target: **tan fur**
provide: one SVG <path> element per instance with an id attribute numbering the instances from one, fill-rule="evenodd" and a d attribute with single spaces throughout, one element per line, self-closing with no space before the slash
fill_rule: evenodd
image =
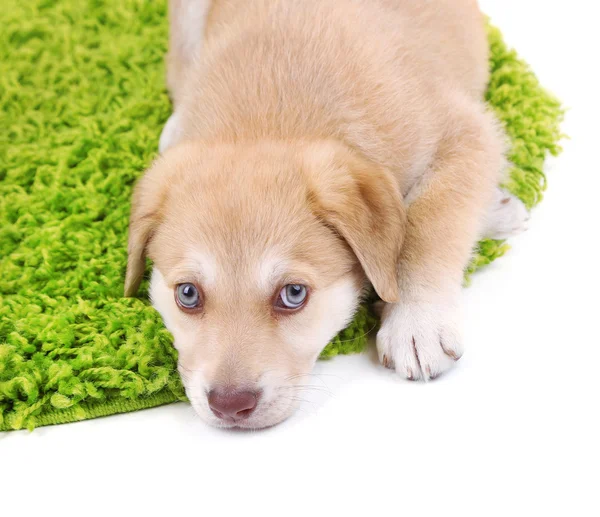
<path id="1" fill-rule="evenodd" d="M 379 353 L 387 364 L 400 363 L 410 349 L 394 337 L 399 315 L 427 323 L 445 334 L 445 317 L 427 319 L 427 303 L 446 315 L 461 284 L 462 274 L 503 167 L 503 136 L 481 102 L 487 78 L 487 47 L 482 18 L 474 0 L 302 0 L 218 0 L 195 7 L 207 12 L 203 35 L 191 42 L 186 8 L 193 0 L 171 1 L 171 48 L 168 58 L 168 82 L 179 126 L 168 150 L 153 166 L 139 184 L 133 197 L 126 293 L 136 292 L 147 252 L 168 289 L 191 277 L 201 284 L 203 272 L 186 270 L 186 253 L 201 250 L 216 257 L 218 284 L 207 296 L 203 317 L 178 316 L 163 304 L 163 315 L 175 337 L 184 368 L 200 370 L 205 385 L 259 386 L 266 371 L 279 371 L 278 385 L 295 384 L 284 378 L 307 373 L 323 345 L 353 314 L 338 317 L 326 336 L 319 333 L 329 316 L 310 309 L 314 303 L 338 304 L 328 289 L 346 279 L 357 289 L 343 307 L 354 310 L 366 275 L 387 304 Z M 271 299 L 286 279 L 311 285 L 311 300 L 301 312 L 283 318 L 272 315 Z M 260 263 L 271 252 L 291 269 L 268 292 L 260 290 L 256 277 Z M 417 354 L 416 363 L 397 370 L 408 377 L 431 377 L 444 367 L 420 357 L 414 331 L 410 350 Z M 281 409 L 277 417 L 256 417 L 253 426 L 268 425 L 290 413 Z M 290 334 L 292 330 L 308 343 L 305 353 Z M 458 356 L 456 350 L 441 346 L 442 353 Z"/>

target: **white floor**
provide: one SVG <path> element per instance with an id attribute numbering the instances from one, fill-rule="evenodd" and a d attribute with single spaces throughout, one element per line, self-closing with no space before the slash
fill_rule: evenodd
<path id="1" fill-rule="evenodd" d="M 183 404 L 80 423 L 0 435 L 0 515 L 225 515 L 250 512 L 265 515 L 453 515 L 600 516 L 600 287 L 599 232 L 600 214 L 600 108 L 595 77 L 600 47 L 595 1 L 483 0 L 481 5 L 548 86 L 571 108 L 563 129 L 572 139 L 564 143 L 564 155 L 548 164 L 549 188 L 544 202 L 534 213 L 529 231 L 513 240 L 511 253 L 475 277 L 471 288 L 465 291 L 467 352 L 454 371 L 429 384 L 405 383 L 376 364 L 373 354 L 338 358 L 318 365 L 315 383 L 327 387 L 328 393 L 314 393 L 294 418 L 273 429 L 254 433 L 226 432 L 208 428 Z"/>

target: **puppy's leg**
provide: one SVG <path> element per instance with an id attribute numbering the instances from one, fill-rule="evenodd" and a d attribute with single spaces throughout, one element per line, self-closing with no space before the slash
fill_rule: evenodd
<path id="1" fill-rule="evenodd" d="M 501 239 L 505 239 L 526 230 L 529 217 L 529 213 L 522 201 L 513 195 L 500 188 L 496 188 L 492 202 L 488 208 L 483 219 L 483 225 L 480 234 L 481 238 Z"/>
<path id="2" fill-rule="evenodd" d="M 430 168 L 423 180 L 421 191 L 408 208 L 408 228 L 399 264 L 400 303 L 384 305 L 381 328 L 376 339 L 381 362 L 408 379 L 432 379 L 447 369 L 462 356 L 462 346 L 459 328 L 459 299 L 464 271 L 479 233 L 483 216 L 490 203 L 503 166 L 503 139 L 495 121 L 490 115 L 483 113 L 478 105 L 466 108 L 462 114 L 455 112 Z"/>
<path id="3" fill-rule="evenodd" d="M 160 138 L 159 151 L 163 152 L 177 141 L 179 137 L 177 109 L 179 105 L 187 71 L 202 50 L 202 46 L 204 39 L 206 21 L 211 4 L 211 0 L 170 0 L 169 5 L 169 50 L 166 57 L 167 67 L 167 86 L 175 109 L 175 113 L 170 118 L 164 128 Z"/>
<path id="4" fill-rule="evenodd" d="M 212 0 L 169 0 L 169 50 L 166 58 L 167 62 L 167 86 L 176 108 L 179 99 L 181 90 L 187 70 L 201 50 L 204 39 L 206 21 Z"/>

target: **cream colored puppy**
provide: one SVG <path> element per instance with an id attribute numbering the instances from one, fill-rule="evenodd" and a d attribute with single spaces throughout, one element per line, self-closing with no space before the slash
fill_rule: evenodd
<path id="1" fill-rule="evenodd" d="M 432 379 L 461 358 L 459 299 L 464 269 L 478 237 L 509 234 L 522 228 L 527 214 L 520 202 L 497 189 L 504 166 L 504 135 L 482 101 L 488 75 L 487 46 L 482 17 L 474 0 L 216 0 L 171 0 L 170 7 L 171 36 L 167 79 L 175 110 L 160 139 L 161 156 L 137 185 L 132 203 L 126 293 L 134 295 L 144 271 L 145 255 L 154 261 L 150 297 L 173 335 L 185 388 L 196 411 L 209 422 L 219 426 L 265 427 L 283 420 L 293 411 L 302 385 L 325 344 L 351 320 L 369 282 L 385 303 L 377 344 L 381 362 L 408 379 Z"/>

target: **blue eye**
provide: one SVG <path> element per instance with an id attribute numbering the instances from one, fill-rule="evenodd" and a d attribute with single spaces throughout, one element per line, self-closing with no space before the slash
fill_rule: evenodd
<path id="1" fill-rule="evenodd" d="M 195 285 L 190 283 L 184 283 L 176 286 L 175 295 L 176 301 L 180 308 L 187 310 L 198 309 L 201 305 L 201 299 L 199 291 Z"/>
<path id="2" fill-rule="evenodd" d="M 298 284 L 288 284 L 281 289 L 278 300 L 278 306 L 290 309 L 296 309 L 301 307 L 305 302 L 307 298 L 307 290 L 306 286 Z"/>

